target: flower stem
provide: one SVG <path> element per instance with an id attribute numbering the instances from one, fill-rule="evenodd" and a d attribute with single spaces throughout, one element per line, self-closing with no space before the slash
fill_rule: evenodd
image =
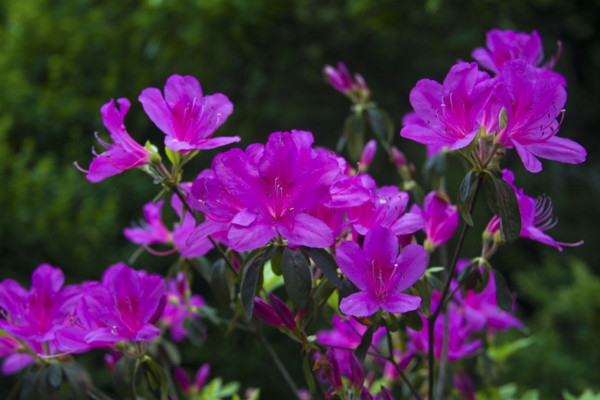
<path id="1" fill-rule="evenodd" d="M 285 366 L 280 359 L 277 354 L 261 332 L 259 330 L 258 335 L 260 340 L 273 360 L 282 375 L 292 390 L 296 398 L 300 399 L 298 392 L 299 392 L 298 388 L 291 377 Z"/>

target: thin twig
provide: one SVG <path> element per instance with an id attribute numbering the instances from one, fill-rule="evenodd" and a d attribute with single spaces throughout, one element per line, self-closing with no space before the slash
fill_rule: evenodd
<path id="1" fill-rule="evenodd" d="M 293 391 L 296 398 L 300 399 L 298 392 L 299 391 L 296 385 L 290 375 L 285 366 L 280 359 L 277 354 L 265 338 L 264 337 L 261 331 L 257 333 L 262 344 L 264 345 L 280 372 L 283 376 L 287 383 Z"/>
<path id="2" fill-rule="evenodd" d="M 421 400 L 418 392 L 410 382 L 407 377 L 397 363 L 394 358 L 393 349 L 393 345 L 392 341 L 391 334 L 387 328 L 386 329 L 387 339 L 389 355 L 386 359 L 393 364 L 398 373 L 403 380 L 407 385 L 415 397 L 416 400 Z"/>

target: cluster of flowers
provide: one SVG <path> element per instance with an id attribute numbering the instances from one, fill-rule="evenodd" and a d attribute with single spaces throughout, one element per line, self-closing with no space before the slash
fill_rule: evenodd
<path id="1" fill-rule="evenodd" d="M 400 135 L 438 149 L 447 146 L 448 150 L 462 149 L 473 143 L 479 135 L 482 139 L 490 136 L 496 146 L 504 148 L 515 148 L 526 169 L 531 172 L 539 172 L 543 167 L 537 157 L 569 163 L 579 163 L 584 162 L 587 154 L 583 147 L 572 140 L 556 136 L 561 124 L 557 119 L 563 113 L 567 95 L 565 90 L 566 80 L 558 73 L 550 70 L 555 61 L 540 66 L 543 59 L 542 42 L 536 31 L 530 34 L 496 30 L 487 33 L 487 48 L 477 48 L 472 55 L 482 66 L 495 74 L 492 78 L 486 72 L 480 71 L 477 63 L 460 62 L 452 67 L 442 83 L 427 79 L 420 80 L 410 94 L 410 101 L 416 113 L 406 118 Z"/>
<path id="2" fill-rule="evenodd" d="M 181 274 L 168 281 L 168 289 L 162 277 L 134 270 L 122 263 L 108 267 L 100 281 L 87 281 L 80 284 L 64 286 L 64 275 L 60 269 L 44 264 L 35 269 L 32 275 L 31 287 L 28 291 L 10 278 L 0 282 L 0 307 L 2 314 L 0 329 L 11 336 L 0 337 L 0 356 L 6 356 L 2 366 L 2 373 L 9 374 L 16 372 L 39 359 L 59 358 L 68 354 L 85 352 L 94 348 L 113 348 L 120 342 L 150 342 L 160 335 L 159 324 L 171 327 L 173 340 L 181 340 L 187 335 L 183 323 L 187 318 L 196 316 L 200 307 L 205 304 L 200 296 L 191 294 L 185 275 Z"/>
<path id="3" fill-rule="evenodd" d="M 272 132 L 265 145 L 258 143 L 222 152 L 190 183 L 179 183 L 180 166 L 199 150 L 216 148 L 239 141 L 239 137 L 212 137 L 234 109 L 224 94 L 204 95 L 195 77 L 174 75 L 167 80 L 163 93 L 154 87 L 143 90 L 139 99 L 147 115 L 164 134 L 167 155 L 174 165 L 171 173 L 164 167 L 155 146 L 137 144 L 125 129 L 124 118 L 130 106 L 128 99 L 111 100 L 100 109 L 113 143 L 97 140 L 107 151 L 97 155 L 86 172 L 89 181 L 97 182 L 131 168 L 140 167 L 175 191 L 170 203 L 179 220 L 170 231 L 162 220 L 163 200 L 144 205 L 145 220 L 123 232 L 128 239 L 158 256 L 178 252 L 185 258 L 204 256 L 218 242 L 239 253 L 264 247 L 271 242 L 294 249 L 302 247 L 329 249 L 343 274 L 358 290 L 342 298 L 339 307 L 341 313 L 361 319 L 379 313 L 400 314 L 420 309 L 422 298 L 406 293 L 425 274 L 430 253 L 453 237 L 459 222 L 458 210 L 443 191 L 432 191 L 425 196 L 422 206 L 414 204 L 409 208 L 409 194 L 394 186 L 379 186 L 365 171 L 376 150 L 376 142 L 368 142 L 358 169 L 353 169 L 344 159 L 330 150 L 314 147 L 314 136 L 308 131 Z M 426 79 L 419 81 L 409 96 L 415 112 L 407 117 L 400 135 L 428 145 L 430 155 L 443 148 L 475 152 L 478 168 L 486 169 L 505 149 L 515 148 L 529 172 L 542 170 L 538 157 L 576 164 L 585 160 L 585 149 L 573 141 L 556 136 L 566 99 L 565 78 L 550 70 L 553 62 L 540 67 L 542 57 L 540 36 L 495 30 L 488 33 L 487 49 L 476 49 L 472 56 L 496 76 L 480 71 L 477 62 L 454 65 L 442 84 Z M 159 324 L 170 327 L 174 341 L 186 337 L 185 320 L 196 317 L 204 302 L 200 296 L 193 295 L 183 272 L 166 283 L 162 277 L 134 270 L 121 263 L 109 267 L 100 281 L 62 287 L 65 280 L 61 270 L 44 264 L 34 271 L 30 291 L 11 280 L 0 282 L 0 328 L 10 336 L 0 337 L 0 356 L 6 356 L 2 372 L 10 374 L 37 360 L 99 348 L 117 348 L 121 342 L 150 342 L 160 335 Z M 432 339 L 435 357 L 442 358 L 443 331 L 449 331 L 447 359 L 453 361 L 473 355 L 482 342 L 470 339 L 472 332 L 501 330 L 522 325 L 510 314 L 498 311 L 493 277 L 480 295 L 470 291 L 443 300 L 441 292 L 433 291 L 432 308 L 438 310 L 440 301 L 448 301 L 447 318 L 435 319 L 434 339 L 429 338 L 430 330 L 409 331 L 404 354 L 398 351 L 399 365 L 406 369 L 415 354 L 427 352 Z M 336 315 L 333 320 L 334 331 L 317 333 L 317 340 L 330 349 L 321 361 L 323 376 L 331 385 L 330 396 L 343 389 L 341 374 L 346 375 L 359 398 L 372 399 L 361 363 L 349 352 L 338 348 L 355 349 L 367 327 Z M 546 198 L 536 201 L 514 186 L 514 176 L 507 169 L 502 174 L 517 196 L 521 217 L 521 235 L 561 249 L 565 244 L 551 238 L 543 232 L 554 225 L 551 202 Z M 284 301 L 270 293 L 267 302 L 256 296 L 254 306 L 255 314 L 264 321 L 283 330 L 300 334 L 297 320 Z M 360 74 L 353 79 L 342 63 L 337 68 L 326 68 L 326 76 L 335 88 L 355 101 L 367 100 L 371 94 Z M 177 372 L 186 392 L 200 390 L 208 374 L 205 366 L 191 387 L 184 373 Z M 491 219 L 483 239 L 499 242 L 499 217 Z M 386 332 L 383 327 L 372 335 L 375 351 Z M 391 151 L 396 167 L 407 162 L 393 147 Z M 149 247 L 155 243 L 172 247 L 163 253 Z M 392 399 L 385 388 L 375 398 Z M 389 377 L 397 374 L 381 361 Z M 422 246 L 414 236 L 425 236 Z M 425 327 L 431 321 L 422 316 Z"/>

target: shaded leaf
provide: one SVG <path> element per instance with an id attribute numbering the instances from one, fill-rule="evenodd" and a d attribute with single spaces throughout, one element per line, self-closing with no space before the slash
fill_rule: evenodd
<path id="1" fill-rule="evenodd" d="M 327 278 L 336 288 L 341 289 L 343 285 L 343 283 L 339 277 L 337 271 L 337 264 L 331 255 L 324 249 L 318 249 L 306 247 L 302 247 L 302 250 L 306 252 L 315 263 L 315 264 L 323 273 Z"/>
<path id="2" fill-rule="evenodd" d="M 352 161 L 356 162 L 360 159 L 364 146 L 365 125 L 365 121 L 362 113 L 354 113 L 348 117 L 345 122 L 344 133 L 347 151 Z"/>
<path id="3" fill-rule="evenodd" d="M 388 113 L 376 107 L 367 109 L 367 113 L 369 124 L 373 130 L 376 136 L 381 140 L 386 142 L 391 143 L 394 133 L 394 129 L 393 122 Z"/>
<path id="4" fill-rule="evenodd" d="M 256 293 L 257 285 L 262 269 L 262 258 L 259 258 L 245 268 L 240 290 L 240 299 L 242 303 L 245 317 L 248 322 L 251 320 L 254 306 L 254 298 Z"/>
<path id="5" fill-rule="evenodd" d="M 512 187 L 507 182 L 502 179 L 496 179 L 496 183 L 498 199 L 498 203 L 501 220 L 500 227 L 502 239 L 506 242 L 511 242 L 516 240 L 520 236 L 521 228 L 521 218 L 518 201 L 515 193 Z"/>
<path id="6" fill-rule="evenodd" d="M 423 329 L 423 321 L 421 317 L 418 312 L 419 311 L 412 311 L 401 314 L 401 317 L 404 323 L 410 328 L 416 331 L 419 331 Z"/>
<path id="7" fill-rule="evenodd" d="M 361 363 L 363 363 L 367 353 L 372 343 L 374 331 L 375 331 L 375 326 L 370 326 L 366 331 L 362 337 L 361 342 L 357 348 L 355 349 L 354 353 Z"/>
<path id="8" fill-rule="evenodd" d="M 302 368 L 306 383 L 310 392 L 314 394 L 316 387 L 309 359 L 307 355 L 305 355 L 303 359 Z"/>
<path id="9" fill-rule="evenodd" d="M 312 281 L 309 264 L 301 252 L 287 248 L 283 250 L 282 269 L 285 287 L 289 297 L 297 310 L 302 310 L 307 306 L 310 296 Z"/>
<path id="10" fill-rule="evenodd" d="M 513 305 L 513 301 L 512 296 L 505 280 L 503 276 L 500 272 L 493 268 L 492 267 L 492 271 L 494 278 L 496 286 L 496 298 L 497 304 L 500 309 L 504 311 L 512 311 Z"/>
<path id="11" fill-rule="evenodd" d="M 463 179 L 460 186 L 459 191 L 459 198 L 457 204 L 460 214 L 463 219 L 469 226 L 473 226 L 473 222 L 472 217 L 469 210 L 471 201 L 476 187 L 476 183 L 479 178 L 479 172 L 475 170 L 471 170 Z"/>
<path id="12" fill-rule="evenodd" d="M 223 304 L 229 304 L 231 297 L 231 287 L 227 277 L 226 266 L 225 260 L 221 258 L 216 261 L 212 266 L 211 275 L 210 285 L 213 292 L 218 301 Z"/>

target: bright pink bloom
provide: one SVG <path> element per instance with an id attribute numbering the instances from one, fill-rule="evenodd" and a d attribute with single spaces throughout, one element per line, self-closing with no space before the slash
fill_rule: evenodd
<path id="1" fill-rule="evenodd" d="M 356 242 L 342 242 L 336 251 L 336 259 L 341 270 L 360 291 L 344 298 L 340 304 L 340 309 L 344 314 L 364 317 L 372 315 L 380 308 L 391 313 L 402 313 L 415 310 L 420 306 L 421 301 L 419 297 L 401 293 L 412 286 L 424 273 L 427 265 L 427 252 L 421 245 L 407 245 L 398 257 L 399 247 L 397 236 L 390 230 L 383 227 L 375 227 L 366 234 L 362 250 Z"/>
<path id="2" fill-rule="evenodd" d="M 348 210 L 348 219 L 358 234 L 364 235 L 371 229 L 378 226 L 382 226 L 391 229 L 397 236 L 411 234 L 423 228 L 424 224 L 422 217 L 411 212 L 405 213 L 409 200 L 409 196 L 407 192 L 402 192 L 395 186 L 384 186 L 378 189 L 373 178 L 363 173 L 359 178 L 362 186 L 369 190 L 371 200 L 364 203 L 359 206 L 353 207 Z"/>
<path id="3" fill-rule="evenodd" d="M 233 106 L 226 96 L 220 93 L 204 96 L 199 82 L 192 76 L 171 75 L 168 79 L 164 88 L 164 96 L 158 88 L 150 88 L 144 89 L 138 98 L 149 118 L 155 123 L 158 128 L 166 134 L 165 145 L 175 151 L 189 151 L 201 149 L 212 149 L 240 141 L 239 137 L 226 137 L 212 138 L 213 134 L 226 120 L 233 110 Z"/>
<path id="4" fill-rule="evenodd" d="M 208 363 L 204 363 L 198 370 L 195 376 L 194 382 L 191 385 L 189 379 L 187 375 L 183 369 L 177 366 L 175 369 L 174 377 L 179 386 L 182 390 L 184 394 L 195 393 L 199 393 L 203 388 L 210 372 L 210 366 Z"/>
<path id="5" fill-rule="evenodd" d="M 149 162 L 151 152 L 143 147 L 131 138 L 124 125 L 124 118 L 128 111 L 130 106 L 129 100 L 125 98 L 119 98 L 117 101 L 120 107 L 120 112 L 115 106 L 113 98 L 101 107 L 101 111 L 103 122 L 108 131 L 113 142 L 112 144 L 106 143 L 97 137 L 98 142 L 108 150 L 101 154 L 96 154 L 96 158 L 92 162 L 89 167 L 86 177 L 90 182 L 97 182 L 131 168 L 143 166 Z"/>
<path id="6" fill-rule="evenodd" d="M 319 204 L 331 201 L 330 188 L 340 173 L 337 161 L 324 152 L 316 153 L 311 148 L 313 137 L 309 132 L 293 131 L 272 133 L 266 145 L 250 145 L 245 152 L 237 148 L 215 156 L 212 165 L 215 176 L 222 190 L 235 198 L 233 209 L 241 205 L 245 207 L 233 216 L 229 223 L 227 238 L 229 244 L 235 251 L 243 251 L 258 248 L 266 244 L 271 239 L 279 235 L 288 241 L 289 246 L 329 247 L 333 242 L 333 233 L 325 223 L 308 214 L 308 210 Z M 228 200 L 207 195 L 205 206 L 208 210 L 216 210 L 217 204 L 206 204 L 211 201 Z"/>
<path id="7" fill-rule="evenodd" d="M 531 172 L 539 172 L 542 168 L 542 164 L 536 157 L 554 160 L 566 163 L 576 164 L 585 161 L 587 154 L 586 150 L 579 144 L 569 139 L 556 136 L 560 125 L 556 118 L 562 114 L 567 95 L 563 86 L 558 83 L 556 79 L 543 75 L 535 68 L 523 60 L 515 60 L 506 63 L 498 76 L 499 82 L 496 92 L 497 97 L 505 109 L 507 117 L 507 124 L 496 138 L 497 142 L 506 147 L 515 147 L 526 169 Z"/>
<path id="8" fill-rule="evenodd" d="M 124 340 L 149 342 L 159 335 L 160 330 L 154 325 L 162 314 L 166 301 L 166 287 L 163 279 L 157 275 L 149 275 L 144 271 L 135 271 L 121 262 L 108 268 L 102 278 L 101 284 L 90 285 L 85 294 L 78 305 L 77 315 L 86 333 L 84 339 L 88 344 L 96 346 L 106 346 Z"/>
<path id="9" fill-rule="evenodd" d="M 411 213 L 416 214 L 421 216 L 425 222 L 425 226 L 424 230 L 427 236 L 425 244 L 425 248 L 431 251 L 449 240 L 455 232 L 458 226 L 459 220 L 458 211 L 456 206 L 451 204 L 449 198 L 442 192 L 432 191 L 425 197 L 422 210 L 417 204 L 412 206 Z"/>
<path id="10" fill-rule="evenodd" d="M 531 34 L 514 32 L 509 30 L 505 31 L 498 29 L 492 29 L 486 33 L 486 44 L 487 48 L 478 47 L 472 53 L 472 57 L 479 62 L 481 66 L 495 73 L 499 73 L 503 64 L 508 61 L 516 59 L 520 59 L 525 61 L 534 66 L 539 66 L 544 58 L 541 39 L 537 31 L 533 31 Z"/>
<path id="11" fill-rule="evenodd" d="M 428 129 L 427 123 L 422 120 L 416 112 L 412 111 L 405 114 L 402 120 L 402 127 L 406 127 L 410 125 L 416 125 Z M 443 151 L 446 146 L 438 144 L 427 144 L 426 147 L 426 154 L 428 159 Z M 392 153 L 396 160 L 399 156 L 401 153 L 401 163 L 395 162 L 397 168 L 401 168 L 402 166 L 406 165 L 406 161 L 403 154 L 396 148 L 392 146 Z"/>
<path id="12" fill-rule="evenodd" d="M 207 304 L 200 295 L 192 295 L 187 277 L 184 272 L 179 272 L 176 277 L 168 280 L 167 301 L 161 317 L 161 321 L 171 328 L 171 336 L 174 341 L 182 341 L 187 335 L 187 330 L 184 323 L 189 319 L 194 319 L 198 317 L 199 309 Z"/>
<path id="13" fill-rule="evenodd" d="M 145 245 L 156 243 L 162 244 L 167 243 L 171 240 L 171 234 L 162 222 L 161 211 L 164 201 L 161 200 L 155 203 L 151 202 L 144 205 L 143 209 L 145 217 L 145 220 L 141 220 L 139 227 L 125 228 L 123 232 L 126 238 L 136 244 Z"/>
<path id="14" fill-rule="evenodd" d="M 504 180 L 509 183 L 515 192 L 518 201 L 521 218 L 521 230 L 520 237 L 528 238 L 554 247 L 561 251 L 563 246 L 573 247 L 583 244 L 583 241 L 572 243 L 558 242 L 543 232 L 557 225 L 557 220 L 552 216 L 553 209 L 552 200 L 548 197 L 539 197 L 535 199 L 529 196 L 525 195 L 523 189 L 518 189 L 514 184 L 514 174 L 509 169 L 503 169 L 502 174 Z M 496 216 L 494 216 L 486 229 L 489 234 L 493 236 L 500 228 L 500 219 Z"/>
<path id="15" fill-rule="evenodd" d="M 425 125 L 421 123 L 414 123 L 406 126 L 401 130 L 400 135 L 426 145 L 448 146 L 449 150 L 456 150 L 467 146 L 474 140 L 480 129 L 479 118 L 491 95 L 495 85 L 495 80 L 490 78 L 487 73 L 479 71 L 476 63 L 466 63 L 462 62 L 453 66 L 444 80 L 443 84 L 427 79 L 420 80 L 410 94 L 410 102 L 418 116 Z"/>

